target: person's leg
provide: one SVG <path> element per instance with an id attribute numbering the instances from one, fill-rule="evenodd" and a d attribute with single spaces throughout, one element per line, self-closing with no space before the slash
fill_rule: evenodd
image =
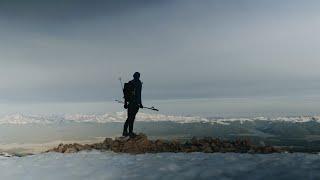
<path id="1" fill-rule="evenodd" d="M 127 118 L 129 129 L 129 135 L 131 131 L 132 133 L 132 122 L 134 119 L 134 108 L 133 104 L 129 104 L 128 109 L 128 120 Z"/>
<path id="2" fill-rule="evenodd" d="M 133 105 L 132 110 L 129 123 L 129 135 L 132 134 L 133 134 L 133 129 L 135 117 L 138 111 L 139 111 L 139 107 L 137 105 L 135 106 L 134 107 Z"/>
<path id="3" fill-rule="evenodd" d="M 131 111 L 132 108 L 128 107 L 127 112 L 127 118 L 125 122 L 123 130 L 123 134 L 121 135 L 126 136 L 128 136 L 128 131 L 127 130 L 130 123 L 129 124 L 130 120 L 131 114 L 132 109 Z"/>
<path id="4" fill-rule="evenodd" d="M 122 136 L 127 136 L 128 134 L 128 130 L 127 132 L 128 126 L 128 119 L 127 119 L 124 125 Z"/>

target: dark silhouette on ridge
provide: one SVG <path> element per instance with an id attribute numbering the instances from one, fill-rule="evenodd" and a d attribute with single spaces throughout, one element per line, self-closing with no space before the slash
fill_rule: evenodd
<path id="1" fill-rule="evenodd" d="M 142 83 L 140 80 L 140 74 L 139 72 L 135 72 L 133 76 L 134 79 L 124 84 L 124 86 L 123 90 L 125 102 L 124 103 L 124 108 L 127 109 L 127 119 L 124 125 L 123 133 L 122 135 L 126 137 L 127 136 L 134 137 L 137 135 L 133 132 L 133 128 L 135 117 L 139 110 L 139 108 L 143 108 L 142 102 L 141 99 Z M 129 132 L 127 131 L 129 126 Z"/>

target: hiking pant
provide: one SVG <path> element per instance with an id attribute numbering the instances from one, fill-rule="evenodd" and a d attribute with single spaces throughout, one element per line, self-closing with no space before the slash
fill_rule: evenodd
<path id="1" fill-rule="evenodd" d="M 136 104 L 131 104 L 129 103 L 127 111 L 127 119 L 124 125 L 124 127 L 123 132 L 127 132 L 128 125 L 129 127 L 129 133 L 132 133 L 133 131 L 133 126 L 136 114 L 137 114 L 139 110 L 139 106 Z"/>

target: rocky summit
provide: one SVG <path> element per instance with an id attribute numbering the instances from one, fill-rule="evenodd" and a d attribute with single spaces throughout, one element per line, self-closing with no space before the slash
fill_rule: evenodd
<path id="1" fill-rule="evenodd" d="M 191 139 L 183 143 L 177 140 L 149 140 L 145 134 L 140 133 L 136 137 L 132 138 L 114 138 L 116 139 L 106 138 L 102 143 L 88 144 L 83 145 L 75 143 L 73 144 L 61 144 L 54 148 L 45 152 L 73 153 L 86 150 L 115 151 L 113 152 L 122 153 L 138 154 L 147 153 L 174 152 L 202 152 L 207 153 L 222 152 L 251 153 L 277 153 L 284 152 L 283 149 L 270 146 L 257 146 L 252 144 L 247 140 L 239 140 L 231 141 L 208 137 L 204 138 L 198 138 L 194 137 Z"/>

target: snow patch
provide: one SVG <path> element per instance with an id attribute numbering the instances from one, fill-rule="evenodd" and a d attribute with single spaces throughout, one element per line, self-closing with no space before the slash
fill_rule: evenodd
<path id="1" fill-rule="evenodd" d="M 2 158 L 0 162 L 0 170 L 1 178 L 9 180 L 14 179 L 55 180 L 60 179 L 77 180 L 96 179 L 94 180 L 117 179 L 156 179 L 182 179 L 186 180 L 199 179 L 244 179 L 248 180 L 261 179 L 320 179 L 320 172 L 318 167 L 320 160 L 320 156 L 315 154 L 265 154 L 252 154 L 218 153 L 211 154 L 199 153 L 166 153 L 137 155 L 119 154 L 109 152 L 103 153 L 94 151 L 92 152 L 84 152 L 72 154 L 65 154 L 49 153 L 23 157 Z"/>
<path id="2" fill-rule="evenodd" d="M 123 123 L 126 119 L 127 114 L 123 111 L 124 112 L 119 112 L 100 114 L 73 114 L 55 115 L 57 114 L 49 115 L 35 115 L 15 114 L 7 115 L 0 118 L 0 124 L 15 124 L 19 125 L 30 124 L 50 124 L 54 123 L 75 122 L 89 122 L 98 123 L 119 122 Z M 137 121 L 154 122 L 160 122 L 169 121 L 179 123 L 215 123 L 220 124 L 227 125 L 233 122 L 238 122 L 242 123 L 246 122 L 261 121 L 287 122 L 299 123 L 310 122 L 315 122 L 320 123 L 320 116 L 310 116 L 288 117 L 283 117 L 269 118 L 265 117 L 243 118 L 206 118 L 198 116 L 179 116 L 175 115 L 155 114 L 151 114 L 139 112 L 137 115 Z"/>

